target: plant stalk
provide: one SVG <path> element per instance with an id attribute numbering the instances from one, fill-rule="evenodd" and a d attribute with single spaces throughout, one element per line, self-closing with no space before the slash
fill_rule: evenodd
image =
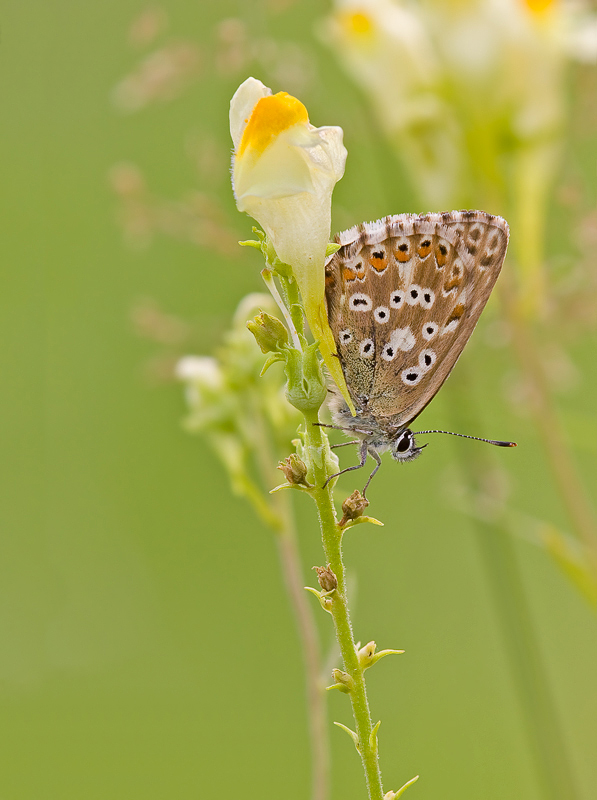
<path id="1" fill-rule="evenodd" d="M 342 532 L 338 525 L 332 499 L 330 486 L 322 488 L 327 479 L 324 454 L 328 447 L 327 436 L 317 424 L 319 416 L 315 413 L 305 415 L 307 452 L 311 462 L 315 487 L 310 493 L 316 502 L 326 560 L 337 579 L 338 585 L 332 597 L 331 612 L 345 670 L 353 680 L 350 696 L 358 740 L 357 748 L 360 754 L 365 774 L 369 800 L 384 800 L 376 736 L 372 736 L 373 728 L 367 697 L 364 671 L 359 662 L 350 619 L 347 595 L 345 570 L 342 558 Z"/>

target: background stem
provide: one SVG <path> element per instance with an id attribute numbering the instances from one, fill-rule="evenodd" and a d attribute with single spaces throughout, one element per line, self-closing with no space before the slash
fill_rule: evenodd
<path id="1" fill-rule="evenodd" d="M 294 520 L 290 506 L 290 498 L 281 498 L 289 508 L 288 513 L 284 513 L 284 525 L 282 531 L 275 537 L 284 578 L 298 630 L 304 657 L 312 765 L 312 800 L 327 800 L 329 789 L 330 757 L 327 730 L 327 714 L 325 698 L 325 690 L 322 684 L 322 671 L 320 647 L 311 605 L 304 589 L 305 581 L 297 545 Z"/>
<path id="2" fill-rule="evenodd" d="M 543 366 L 533 339 L 532 333 L 515 309 L 509 285 L 505 281 L 506 285 L 502 292 L 502 297 L 507 315 L 512 328 L 513 347 L 521 368 L 531 387 L 531 402 L 533 409 L 533 416 L 554 480 L 567 511 L 574 530 L 592 556 L 592 567 L 594 574 L 596 567 L 595 560 L 597 552 L 597 531 L 591 506 L 581 483 L 558 416 L 554 408 Z"/>
<path id="3" fill-rule="evenodd" d="M 576 800 L 579 796 L 565 744 L 565 739 L 549 683 L 510 536 L 501 521 L 498 513 L 493 520 L 476 519 L 477 541 L 499 623 L 515 689 L 518 698 L 542 797 L 546 800 Z M 463 448 L 456 448 L 468 486 L 477 491 L 490 491 L 492 466 L 487 453 L 481 450 L 470 451 L 465 457 Z M 459 390 L 447 393 L 456 429 L 464 429 L 465 424 L 481 431 L 482 427 L 476 420 L 477 415 L 471 403 L 467 380 L 461 363 Z"/>

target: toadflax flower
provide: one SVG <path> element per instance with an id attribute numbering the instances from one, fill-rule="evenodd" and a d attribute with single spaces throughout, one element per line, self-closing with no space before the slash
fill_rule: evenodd
<path id="1" fill-rule="evenodd" d="M 279 258 L 291 266 L 301 294 L 308 323 L 315 338 L 319 340 L 322 356 L 332 377 L 343 393 L 347 391 L 338 359 L 333 357 L 336 349 L 327 320 L 324 295 L 324 264 L 331 226 L 331 197 L 335 184 L 343 175 L 347 152 L 343 144 L 343 130 L 338 127 L 315 127 L 309 123 L 307 108 L 298 100 L 283 91 L 273 95 L 270 89 L 254 78 L 248 78 L 233 96 L 230 107 L 230 129 L 234 147 L 232 170 L 233 186 L 237 207 L 252 216 L 263 227 Z"/>
<path id="2" fill-rule="evenodd" d="M 321 40 L 333 50 L 346 71 L 362 89 L 368 98 L 387 137 L 413 172 L 413 178 L 432 206 L 445 206 L 450 204 L 454 186 L 459 186 L 461 155 L 458 126 L 441 94 L 443 76 L 422 8 L 415 4 L 398 2 L 394 0 L 333 0 L 331 12 L 318 27 Z"/>

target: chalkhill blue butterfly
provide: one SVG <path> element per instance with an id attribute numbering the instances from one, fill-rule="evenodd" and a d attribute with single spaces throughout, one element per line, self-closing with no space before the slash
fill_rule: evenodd
<path id="1" fill-rule="evenodd" d="M 326 260 L 325 274 L 327 313 L 346 383 L 357 412 L 354 418 L 342 397 L 334 393 L 330 406 L 334 426 L 357 436 L 353 443 L 359 444 L 360 463 L 337 474 L 364 467 L 368 453 L 377 463 L 363 490 L 363 495 L 381 463 L 380 454 L 389 450 L 394 459 L 403 462 L 417 458 L 424 447 L 417 446 L 411 424 L 435 396 L 453 368 L 470 337 L 500 273 L 508 245 L 509 227 L 503 218 L 480 211 L 455 211 L 421 215 L 403 214 L 356 226 L 334 237 L 341 248 Z M 514 443 L 480 439 L 499 446 L 514 446 Z M 417 434 L 441 432 L 420 430 Z"/>

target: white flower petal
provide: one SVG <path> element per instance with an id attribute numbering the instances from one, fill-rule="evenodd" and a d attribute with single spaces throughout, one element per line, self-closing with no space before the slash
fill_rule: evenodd
<path id="1" fill-rule="evenodd" d="M 316 128 L 309 123 L 307 110 L 297 99 L 283 92 L 273 96 L 268 88 L 254 79 L 247 79 L 235 94 L 231 103 L 230 118 L 231 135 L 235 146 L 232 168 L 233 187 L 238 208 L 250 214 L 263 227 L 279 258 L 292 267 L 303 300 L 305 313 L 313 334 L 319 340 L 321 354 L 331 374 L 348 401 L 348 396 L 339 362 L 333 355 L 335 347 L 325 311 L 324 288 L 324 266 L 326 249 L 330 236 L 332 192 L 336 183 L 343 175 L 347 153 L 343 143 L 343 129 L 336 127 Z"/>
<path id="2" fill-rule="evenodd" d="M 239 86 L 232 99 L 230 105 L 230 130 L 235 150 L 237 150 L 243 135 L 244 129 L 258 100 L 263 97 L 271 95 L 273 92 L 260 81 L 252 77 L 250 77 Z"/>
<path id="3" fill-rule="evenodd" d="M 222 386 L 222 376 L 220 366 L 215 358 L 206 356 L 185 356 L 178 361 L 175 368 L 175 375 L 179 380 L 192 383 L 205 388 L 216 390 Z"/>

